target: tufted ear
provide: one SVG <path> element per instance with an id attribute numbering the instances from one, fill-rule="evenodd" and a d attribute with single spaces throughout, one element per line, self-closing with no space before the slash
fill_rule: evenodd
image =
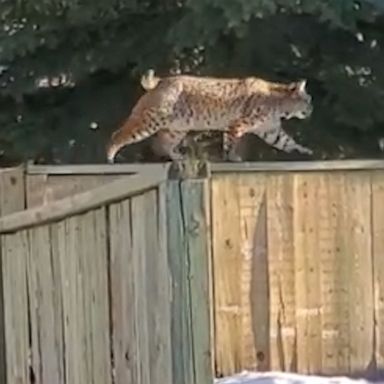
<path id="1" fill-rule="evenodd" d="M 299 93 L 306 93 L 306 88 L 307 80 L 303 79 L 304 80 L 300 80 L 297 84 L 297 89 Z"/>
<path id="2" fill-rule="evenodd" d="M 306 92 L 306 86 L 307 80 L 300 80 L 300 81 L 289 84 L 288 89 L 292 92 L 298 93 L 301 94 L 305 94 Z"/>

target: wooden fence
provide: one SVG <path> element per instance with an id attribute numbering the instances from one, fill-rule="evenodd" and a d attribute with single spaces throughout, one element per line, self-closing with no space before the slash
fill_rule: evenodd
<path id="1" fill-rule="evenodd" d="M 4 170 L 1 174 L 1 205 L 3 214 L 17 212 L 0 218 L 1 266 L 2 290 L 0 308 L 0 382 L 10 384 L 79 384 L 92 383 L 97 384 L 204 383 L 211 383 L 208 279 L 205 216 L 205 207 L 202 203 L 205 180 L 167 181 L 168 171 L 159 166 L 135 175 L 127 166 L 122 171 L 116 167 L 107 175 L 91 175 L 98 167 L 90 167 L 83 175 L 80 167 L 74 175 L 68 169 L 59 177 L 62 168 L 54 167 L 51 172 L 38 167 L 30 167 L 25 175 L 22 169 Z M 182 240 L 180 244 L 168 235 L 167 226 L 172 226 Z M 184 204 L 178 195 L 183 190 L 190 197 Z M 167 211 L 171 211 L 177 227 L 167 217 Z"/>
<path id="2" fill-rule="evenodd" d="M 371 375 L 384 367 L 384 161 L 372 162 L 349 162 L 228 165 L 213 168 L 211 205 L 215 335 L 215 356 L 217 373 L 225 375 L 245 369 L 297 371 L 304 373 L 319 373 L 330 374 L 341 373 Z"/>
<path id="3" fill-rule="evenodd" d="M 0 372 L 8 377 L 7 384 L 24 383 L 146 383 L 152 382 L 205 384 L 211 381 L 211 374 L 226 375 L 245 369 L 298 371 L 303 373 L 346 374 L 369 374 L 384 369 L 384 189 L 384 161 L 341 161 L 337 162 L 211 164 L 204 179 L 168 180 L 168 166 L 144 165 L 28 167 L 25 173 L 21 168 L 0 172 L 0 214 L 7 215 L 0 220 L 0 239 L 2 247 L 3 312 L 0 339 Z M 30 371 L 28 360 L 28 347 L 32 351 Z"/>

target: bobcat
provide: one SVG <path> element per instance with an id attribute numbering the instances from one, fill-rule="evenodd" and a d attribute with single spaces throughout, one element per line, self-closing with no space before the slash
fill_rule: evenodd
<path id="1" fill-rule="evenodd" d="M 130 115 L 119 129 L 114 132 L 107 147 L 108 162 L 113 163 L 117 152 L 126 145 L 138 142 L 157 133 L 157 144 L 173 160 L 180 160 L 183 155 L 176 149 L 189 131 L 197 131 L 216 130 L 225 132 L 224 147 L 225 157 L 231 161 L 242 161 L 241 157 L 236 154 L 237 143 L 244 134 L 253 133 L 275 148 L 287 152 L 297 151 L 306 154 L 313 154 L 311 150 L 296 143 L 281 127 L 281 119 L 297 118 L 302 119 L 308 118 L 312 113 L 313 109 L 311 97 L 306 91 L 306 80 L 285 84 L 266 81 L 262 79 L 253 77 L 229 79 L 183 75 L 177 75 L 161 78 L 155 76 L 151 69 L 141 80 L 141 84 L 147 91 L 137 102 Z"/>

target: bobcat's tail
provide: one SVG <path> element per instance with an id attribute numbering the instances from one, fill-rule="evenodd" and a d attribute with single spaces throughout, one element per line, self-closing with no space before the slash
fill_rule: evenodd
<path id="1" fill-rule="evenodd" d="M 148 71 L 141 76 L 141 80 L 140 82 L 143 88 L 148 91 L 155 88 L 161 80 L 161 78 L 156 76 L 155 77 L 155 73 L 153 69 L 149 69 Z"/>
<path id="2" fill-rule="evenodd" d="M 116 155 L 124 146 L 138 142 L 143 140 L 157 132 L 159 128 L 154 124 L 144 124 L 138 117 L 134 116 L 130 116 L 125 122 L 122 127 L 117 130 L 113 133 L 109 142 L 106 149 L 108 163 L 113 163 Z"/>

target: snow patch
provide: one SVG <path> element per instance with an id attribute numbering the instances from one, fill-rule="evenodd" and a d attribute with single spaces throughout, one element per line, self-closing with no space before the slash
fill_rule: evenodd
<path id="1" fill-rule="evenodd" d="M 214 380 L 215 384 L 366 384 L 370 382 L 363 379 L 353 379 L 342 376 L 335 376 L 329 377 L 325 376 L 307 375 L 284 372 L 256 372 L 244 371 L 229 377 L 218 378 Z"/>

